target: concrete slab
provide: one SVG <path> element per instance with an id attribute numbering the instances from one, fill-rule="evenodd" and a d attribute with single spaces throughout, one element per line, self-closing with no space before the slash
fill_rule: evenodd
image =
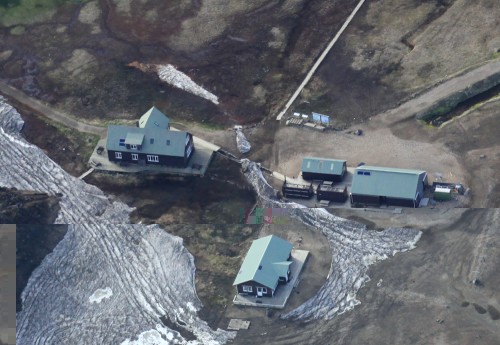
<path id="1" fill-rule="evenodd" d="M 293 249 L 291 254 L 293 262 L 291 272 L 291 280 L 285 285 L 278 286 L 273 297 L 259 297 L 236 294 L 232 302 L 237 305 L 282 309 L 285 307 L 286 303 L 292 292 L 297 286 L 299 282 L 299 277 L 310 251 Z"/>
<path id="2" fill-rule="evenodd" d="M 235 330 L 248 329 L 250 325 L 250 321 L 246 321 L 241 319 L 231 319 L 227 328 L 229 330 Z"/>
<path id="3" fill-rule="evenodd" d="M 189 162 L 188 168 L 179 168 L 156 165 L 144 165 L 144 166 L 131 163 L 124 165 L 117 164 L 108 160 L 107 150 L 106 149 L 100 154 L 97 153 L 97 148 L 101 146 L 106 148 L 106 138 L 99 140 L 99 141 L 89 160 L 89 164 L 97 171 L 102 171 L 124 173 L 159 173 L 182 176 L 202 176 L 206 173 L 214 152 L 214 149 L 218 147 L 214 145 L 205 145 L 206 142 L 202 140 L 200 141 L 194 140 L 195 146 L 195 150 Z"/>

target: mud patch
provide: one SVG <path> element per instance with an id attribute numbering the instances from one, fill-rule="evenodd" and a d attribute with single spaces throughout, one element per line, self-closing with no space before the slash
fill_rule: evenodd
<path id="1" fill-rule="evenodd" d="M 461 303 L 461 307 L 467 307 L 471 304 L 467 301 L 464 301 Z"/>
<path id="2" fill-rule="evenodd" d="M 488 304 L 487 309 L 491 319 L 494 320 L 499 320 L 500 318 L 500 314 L 499 310 L 494 307 Z"/>
<path id="3" fill-rule="evenodd" d="M 479 305 L 475 303 L 473 303 L 473 305 L 477 313 L 481 314 L 485 314 L 487 311 L 486 309 Z"/>

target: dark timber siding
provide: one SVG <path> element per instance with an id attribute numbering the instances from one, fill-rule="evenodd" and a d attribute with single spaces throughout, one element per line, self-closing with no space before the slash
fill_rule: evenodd
<path id="1" fill-rule="evenodd" d="M 180 167 L 185 168 L 188 164 L 188 159 L 185 157 L 177 157 L 173 156 L 157 155 L 160 162 L 147 162 L 147 153 L 138 152 L 127 152 L 117 151 L 122 153 L 122 159 L 118 159 L 114 156 L 116 151 L 108 151 L 108 159 L 116 163 L 123 162 L 134 164 L 142 163 L 152 165 L 163 165 L 176 167 Z M 132 153 L 138 153 L 138 161 L 132 160 Z M 194 147 L 193 150 L 194 153 Z"/>
<path id="2" fill-rule="evenodd" d="M 344 187 L 344 189 L 338 188 L 334 190 L 323 190 L 319 187 L 318 186 L 317 193 L 317 201 L 326 200 L 337 202 L 345 202 L 347 199 L 347 187 Z"/>
<path id="3" fill-rule="evenodd" d="M 240 294 L 254 295 L 255 297 L 257 294 L 257 287 L 263 287 L 267 289 L 267 293 L 262 295 L 268 297 L 272 297 L 272 289 L 256 282 L 254 281 L 249 281 L 244 283 L 237 285 L 237 292 Z M 252 286 L 252 291 L 251 293 L 243 292 L 243 285 L 248 286 Z"/>
<path id="4" fill-rule="evenodd" d="M 372 205 L 377 205 L 386 204 L 390 206 L 417 207 L 420 201 L 420 197 L 415 200 L 411 199 L 393 198 L 385 198 L 377 196 L 373 196 L 356 194 L 351 194 L 351 204 Z"/>
<path id="5" fill-rule="evenodd" d="M 318 180 L 329 181 L 338 182 L 342 181 L 343 177 L 343 175 L 329 174 L 318 173 L 306 172 L 302 172 L 302 176 L 304 180 Z"/>

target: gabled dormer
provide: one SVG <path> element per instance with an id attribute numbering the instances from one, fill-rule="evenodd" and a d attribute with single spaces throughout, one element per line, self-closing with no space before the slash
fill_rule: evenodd
<path id="1" fill-rule="evenodd" d="M 132 150 L 142 150 L 143 143 L 144 139 L 144 134 L 142 133 L 133 133 L 129 132 L 126 136 L 124 143 L 127 149 Z"/>

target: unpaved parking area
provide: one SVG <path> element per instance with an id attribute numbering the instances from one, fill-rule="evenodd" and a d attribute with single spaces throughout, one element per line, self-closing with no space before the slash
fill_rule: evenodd
<path id="1" fill-rule="evenodd" d="M 441 144 L 437 143 L 432 144 L 414 140 L 404 140 L 393 135 L 389 129 L 385 128 L 364 131 L 363 135 L 357 136 L 340 131 L 316 132 L 303 128 L 282 127 L 279 131 L 275 140 L 279 141 L 278 164 L 272 164 L 273 168 L 287 175 L 292 176 L 300 173 L 300 167 L 303 157 L 308 156 L 343 159 L 348 160 L 348 166 L 357 166 L 361 161 L 369 165 L 413 169 L 421 169 L 428 172 L 430 180 L 434 179 L 436 173 L 443 175 L 444 179 L 451 182 L 460 182 L 464 180 L 465 176 L 463 169 L 456 156 Z"/>

